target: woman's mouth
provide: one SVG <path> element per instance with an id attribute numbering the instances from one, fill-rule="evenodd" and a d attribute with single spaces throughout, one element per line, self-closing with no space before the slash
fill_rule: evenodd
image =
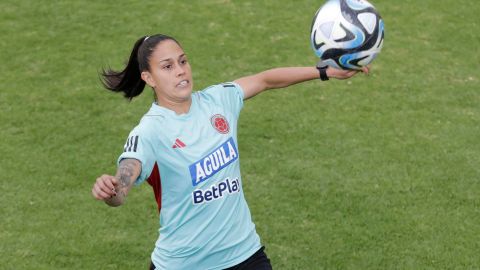
<path id="1" fill-rule="evenodd" d="M 184 87 L 188 85 L 189 81 L 187 80 L 184 80 L 180 81 L 177 85 L 177 87 Z"/>

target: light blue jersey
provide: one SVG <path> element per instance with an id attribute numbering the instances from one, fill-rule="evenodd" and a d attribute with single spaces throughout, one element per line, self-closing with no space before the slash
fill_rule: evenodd
<path id="1" fill-rule="evenodd" d="M 160 213 L 160 225 L 159 236 L 151 258 L 157 269 L 223 269 L 240 263 L 255 253 L 261 246 L 259 237 L 256 232 L 242 189 L 237 138 L 237 124 L 240 111 L 243 105 L 243 92 L 239 85 L 233 82 L 212 86 L 202 91 L 193 93 L 190 111 L 186 114 L 179 115 L 168 109 L 154 104 L 130 134 L 125 145 L 124 152 L 118 159 L 131 158 L 138 159 L 142 164 L 142 170 L 136 184 L 148 181 L 154 190 Z"/>

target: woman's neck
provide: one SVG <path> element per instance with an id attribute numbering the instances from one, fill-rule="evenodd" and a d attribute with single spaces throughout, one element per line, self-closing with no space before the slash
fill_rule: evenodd
<path id="1" fill-rule="evenodd" d="M 185 114 L 189 112 L 191 107 L 192 101 L 191 95 L 187 100 L 177 101 L 162 99 L 157 98 L 157 104 L 168 109 L 173 111 L 178 115 Z"/>

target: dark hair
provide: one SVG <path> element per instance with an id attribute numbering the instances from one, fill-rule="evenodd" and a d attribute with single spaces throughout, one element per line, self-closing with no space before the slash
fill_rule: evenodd
<path id="1" fill-rule="evenodd" d="M 145 86 L 145 81 L 142 80 L 141 76 L 141 72 L 149 70 L 149 59 L 155 47 L 161 42 L 167 40 L 172 40 L 179 44 L 173 37 L 160 34 L 149 36 L 144 36 L 137 40 L 134 45 L 128 61 L 124 69 L 120 71 L 116 71 L 109 68 L 107 69 L 102 69 L 101 73 L 103 86 L 107 89 L 116 92 L 123 92 L 125 97 L 130 100 L 135 97 L 141 94 Z"/>

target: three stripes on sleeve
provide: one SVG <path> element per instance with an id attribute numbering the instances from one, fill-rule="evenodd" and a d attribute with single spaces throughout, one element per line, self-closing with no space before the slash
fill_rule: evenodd
<path id="1" fill-rule="evenodd" d="M 131 136 L 128 138 L 126 143 L 124 147 L 124 152 L 136 152 L 137 150 L 138 140 L 139 136 L 138 135 L 136 136 Z"/>

